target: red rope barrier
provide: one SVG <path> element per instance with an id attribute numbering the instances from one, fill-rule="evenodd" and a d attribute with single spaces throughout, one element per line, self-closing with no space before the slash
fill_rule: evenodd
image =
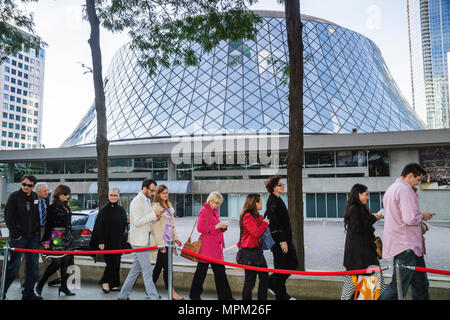
<path id="1" fill-rule="evenodd" d="M 263 268 L 237 264 L 216 259 L 204 256 L 188 250 L 183 248 L 181 251 L 185 252 L 185 253 L 217 264 L 221 264 L 239 268 L 245 269 L 262 272 L 269 272 L 285 274 L 305 275 L 320 276 L 334 276 L 353 275 L 371 273 L 377 272 L 382 270 L 381 267 L 371 268 L 358 270 L 346 271 L 331 271 L 333 272 L 325 271 L 317 271 L 313 272 L 309 271 L 301 271 L 291 270 L 277 269 Z"/>
<path id="2" fill-rule="evenodd" d="M 112 250 L 108 250 L 86 251 L 69 251 L 47 250 L 38 250 L 18 248 L 11 248 L 12 251 L 32 253 L 51 254 L 55 255 L 64 254 L 82 255 L 105 254 L 112 254 L 127 253 L 147 251 L 157 250 L 158 248 L 157 246 L 153 246 L 151 247 L 147 247 L 134 249 Z"/>
<path id="3" fill-rule="evenodd" d="M 412 268 L 416 271 L 420 272 L 424 272 L 438 274 L 446 275 L 450 275 L 450 271 L 441 270 L 425 268 L 421 267 L 414 266 L 416 267 L 409 267 Z"/>

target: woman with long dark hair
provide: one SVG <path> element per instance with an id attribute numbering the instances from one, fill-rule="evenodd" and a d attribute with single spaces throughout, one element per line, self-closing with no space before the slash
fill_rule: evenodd
<path id="1" fill-rule="evenodd" d="M 348 270 L 355 270 L 366 269 L 372 266 L 380 266 L 376 251 L 375 238 L 373 225 L 381 218 L 381 214 L 371 214 L 367 204 L 369 197 L 369 192 L 367 186 L 360 184 L 355 184 L 350 191 L 344 216 L 344 227 L 346 234 L 344 257 L 343 265 Z M 358 278 L 350 275 L 345 277 L 344 285 L 341 297 L 342 300 L 348 300 L 353 298 L 355 291 L 355 281 Z M 381 276 L 381 280 L 384 278 Z"/>
<path id="2" fill-rule="evenodd" d="M 59 250 L 67 251 L 73 249 L 73 239 L 71 233 L 71 219 L 72 213 L 67 201 L 70 199 L 71 189 L 65 185 L 59 185 L 54 191 L 52 199 L 52 203 L 47 210 L 47 218 L 44 233 L 41 242 L 45 249 L 55 250 L 55 254 L 50 254 L 49 257 L 52 258 L 52 263 L 48 266 L 36 287 L 37 294 L 41 295 L 42 290 L 50 275 L 54 274 L 60 267 L 61 273 L 61 285 L 58 291 L 58 296 L 62 292 L 69 296 L 76 295 L 68 289 L 67 284 L 68 275 L 67 270 L 69 266 L 74 264 L 74 260 L 73 255 L 59 254 L 56 252 Z"/>
<path id="3" fill-rule="evenodd" d="M 267 264 L 263 252 L 261 245 L 261 235 L 265 232 L 269 225 L 269 219 L 263 217 L 258 213 L 262 208 L 262 200 L 259 194 L 254 193 L 247 196 L 239 218 L 239 222 L 241 233 L 240 239 L 238 245 L 245 261 L 244 264 L 256 267 L 267 268 Z M 252 300 L 252 291 L 255 285 L 257 275 L 259 277 L 258 294 L 258 300 L 267 300 L 268 278 L 268 273 L 250 270 L 246 269 L 242 297 L 243 300 Z"/>

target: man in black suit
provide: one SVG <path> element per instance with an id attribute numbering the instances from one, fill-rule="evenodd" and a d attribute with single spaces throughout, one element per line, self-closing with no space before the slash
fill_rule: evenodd
<path id="1" fill-rule="evenodd" d="M 39 203 L 40 225 L 40 240 L 42 238 L 45 228 L 47 209 L 49 205 L 49 189 L 48 185 L 44 182 L 40 182 L 36 184 L 35 191 L 38 197 Z M 60 284 L 61 280 L 58 269 L 54 274 L 49 277 L 48 285 L 51 286 Z M 41 256 L 43 263 L 43 269 L 45 270 L 52 261 L 52 259 L 47 257 Z"/>

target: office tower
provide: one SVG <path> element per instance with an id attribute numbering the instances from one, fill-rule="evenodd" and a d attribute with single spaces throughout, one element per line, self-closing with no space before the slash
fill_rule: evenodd
<path id="1" fill-rule="evenodd" d="M 0 65 L 0 91 L 1 113 L 1 123 L 0 150 L 11 149 L 24 149 L 39 148 L 41 144 L 42 128 L 43 97 L 45 54 L 43 49 L 38 50 L 31 48 L 10 55 Z"/>
<path id="2" fill-rule="evenodd" d="M 450 89 L 449 78 L 450 38 L 450 0 L 408 0 L 407 4 L 409 35 L 413 106 L 417 113 L 427 124 L 429 129 L 440 128 L 450 128 L 450 102 L 449 93 Z"/>

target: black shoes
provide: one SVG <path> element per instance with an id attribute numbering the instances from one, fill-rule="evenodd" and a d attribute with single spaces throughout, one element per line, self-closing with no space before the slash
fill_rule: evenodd
<path id="1" fill-rule="evenodd" d="M 42 278 L 41 281 L 37 282 L 39 283 L 37 284 L 35 289 L 39 296 L 41 296 L 41 295 L 43 288 L 44 284 L 45 286 L 45 281 L 42 281 Z"/>
<path id="2" fill-rule="evenodd" d="M 58 290 L 58 295 L 59 297 L 61 292 L 62 292 L 67 296 L 73 296 L 76 294 L 72 292 L 67 288 L 61 287 Z"/>
<path id="3" fill-rule="evenodd" d="M 109 286 L 108 289 L 105 289 L 103 286 L 103 284 L 101 284 L 101 288 L 104 293 L 108 294 L 110 291 Z"/>

